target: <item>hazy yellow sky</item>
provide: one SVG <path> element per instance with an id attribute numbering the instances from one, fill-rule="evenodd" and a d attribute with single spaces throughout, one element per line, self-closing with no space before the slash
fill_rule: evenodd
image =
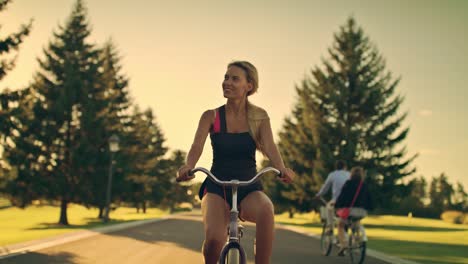
<path id="1" fill-rule="evenodd" d="M 378 1 L 374 0 L 306 1 L 205 1 L 87 0 L 93 42 L 101 44 L 112 37 L 122 56 L 123 70 L 130 78 L 131 93 L 136 103 L 144 108 L 149 107 L 153 109 L 166 136 L 168 148 L 188 151 L 200 116 L 203 111 L 223 104 L 221 84 L 227 63 L 235 59 L 249 60 L 259 69 L 260 92 L 250 98 L 253 102 L 263 107 L 269 112 L 275 136 L 280 129 L 284 118 L 290 113 L 295 100 L 294 86 L 316 65 L 321 65 L 320 58 L 328 58 L 327 49 L 331 44 L 333 35 L 351 14 L 387 60 L 387 69 L 402 79 L 397 91 L 406 97 L 401 110 L 410 112 L 405 124 L 412 128 L 406 143 L 409 154 L 420 154 L 414 164 L 418 170 L 417 175 L 434 176 L 446 171 L 451 182 L 460 181 L 468 187 L 468 178 L 463 166 L 468 152 L 468 90 L 466 86 L 468 82 L 468 1 L 459 0 L 435 1 Z M 52 37 L 52 32 L 66 22 L 75 0 L 14 0 L 0 16 L 1 37 L 18 29 L 20 24 L 34 18 L 33 31 L 21 46 L 16 67 L 0 84 L 0 90 L 6 87 L 17 89 L 25 87 L 38 67 L 37 58 Z M 199 165 L 209 167 L 211 162 L 209 138 Z"/>

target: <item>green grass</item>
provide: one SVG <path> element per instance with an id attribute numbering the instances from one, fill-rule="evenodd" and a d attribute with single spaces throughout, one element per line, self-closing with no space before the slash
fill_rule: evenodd
<path id="1" fill-rule="evenodd" d="M 411 218 L 399 216 L 369 216 L 363 220 L 369 240 L 368 244 L 369 248 L 406 259 L 430 264 L 468 263 L 468 256 L 467 252 L 468 240 L 468 225 L 460 225 L 448 223 L 441 220 L 426 219 L 420 218 Z M 279 223 L 296 226 L 313 233 L 321 234 L 321 226 L 318 215 L 312 212 L 307 214 L 297 214 L 293 219 L 289 219 L 287 214 L 277 215 L 275 220 Z"/>
<path id="2" fill-rule="evenodd" d="M 6 208 L 12 205 L 11 204 L 7 199 L 0 197 L 0 209 Z"/>
<path id="3" fill-rule="evenodd" d="M 22 209 L 12 207 L 0 210 L 0 246 L 28 241 L 52 236 L 65 233 L 113 224 L 160 217 L 167 214 L 167 211 L 163 211 L 158 209 L 149 208 L 146 214 L 137 214 L 135 208 L 119 208 L 110 213 L 111 221 L 106 224 L 96 218 L 98 214 L 98 209 L 88 209 L 82 206 L 73 204 L 68 206 L 68 220 L 71 226 L 58 225 L 60 207 L 48 206 L 32 206 Z"/>

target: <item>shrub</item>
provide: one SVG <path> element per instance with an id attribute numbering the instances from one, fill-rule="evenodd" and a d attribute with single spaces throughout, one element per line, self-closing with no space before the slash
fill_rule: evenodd
<path id="1" fill-rule="evenodd" d="M 441 214 L 441 219 L 444 221 L 456 224 L 468 224 L 468 217 L 465 216 L 468 215 L 460 211 L 446 211 Z"/>

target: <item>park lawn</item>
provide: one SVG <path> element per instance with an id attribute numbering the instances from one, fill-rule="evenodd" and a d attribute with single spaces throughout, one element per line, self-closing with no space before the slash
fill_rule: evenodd
<path id="1" fill-rule="evenodd" d="M 363 222 L 369 239 L 368 244 L 369 248 L 405 259 L 412 260 L 421 263 L 433 264 L 468 263 L 468 255 L 467 251 L 468 241 L 468 225 L 460 225 L 448 223 L 440 220 L 384 215 L 386 216 L 370 216 L 364 219 Z M 287 214 L 276 215 L 275 219 L 277 223 L 295 226 L 305 230 L 306 231 L 320 235 L 321 231 L 321 225 L 318 214 L 313 213 L 297 214 L 293 219 L 289 219 Z"/>
<path id="2" fill-rule="evenodd" d="M 111 221 L 107 224 L 97 219 L 98 213 L 98 209 L 88 209 L 79 205 L 71 204 L 68 208 L 68 220 L 71 226 L 63 226 L 58 224 L 60 208 L 55 206 L 30 206 L 25 209 L 21 209 L 14 207 L 0 209 L 0 246 L 2 246 L 44 238 L 65 233 L 88 229 L 113 224 L 153 218 L 158 218 L 168 214 L 169 212 L 154 208 L 148 208 L 146 214 L 137 214 L 135 208 L 128 208 L 124 207 L 118 208 L 110 213 Z"/>

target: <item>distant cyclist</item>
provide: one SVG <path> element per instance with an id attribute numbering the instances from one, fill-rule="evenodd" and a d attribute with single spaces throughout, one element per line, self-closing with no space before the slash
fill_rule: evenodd
<path id="1" fill-rule="evenodd" d="M 346 162 L 342 160 L 338 160 L 335 164 L 335 170 L 330 173 L 327 178 L 324 184 L 316 195 L 316 199 L 324 195 L 328 192 L 331 187 L 332 191 L 332 197 L 327 206 L 327 224 L 333 227 L 334 222 L 335 210 L 335 203 L 340 193 L 342 188 L 347 180 L 350 178 L 350 174 L 347 170 Z"/>
<path id="2" fill-rule="evenodd" d="M 373 209 L 373 206 L 370 194 L 367 185 L 364 181 L 364 171 L 362 167 L 353 167 L 351 170 L 350 180 L 347 181 L 343 187 L 339 196 L 336 201 L 335 206 L 337 210 L 350 207 L 355 196 L 357 196 L 350 210 L 349 216 L 360 219 L 367 216 L 367 211 Z M 338 235 L 340 242 L 341 248 L 338 255 L 343 255 L 343 250 L 345 249 L 346 241 L 344 226 L 346 220 L 340 218 L 338 225 Z M 367 241 L 365 230 L 358 220 L 357 223 L 360 227 L 361 236 L 363 241 Z"/>

